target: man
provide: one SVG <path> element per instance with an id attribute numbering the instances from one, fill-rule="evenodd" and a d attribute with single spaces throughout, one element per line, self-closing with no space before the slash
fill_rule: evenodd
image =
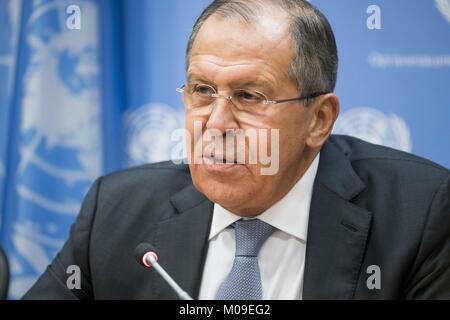
<path id="1" fill-rule="evenodd" d="M 450 174 L 448 170 L 418 157 L 344 136 L 329 136 L 339 112 L 339 100 L 333 93 L 337 72 L 337 52 L 333 33 L 325 17 L 307 2 L 300 0 L 257 1 L 219 0 L 213 2 L 202 14 L 195 25 L 188 45 L 186 84 L 180 89 L 186 109 L 186 127 L 192 139 L 188 139 L 188 166 L 169 162 L 146 165 L 115 173 L 98 179 L 88 194 L 67 243 L 25 298 L 110 299 L 172 299 L 177 297 L 160 276 L 138 265 L 133 257 L 136 245 L 148 241 L 159 250 L 160 263 L 193 298 L 204 299 L 450 299 Z M 232 147 L 231 162 L 229 148 L 210 148 L 213 140 L 204 137 L 212 131 L 219 132 L 220 141 L 251 129 L 277 135 L 266 145 L 273 154 L 279 153 L 277 171 L 267 174 L 262 173 L 268 163 L 248 161 L 255 149 L 245 148 L 243 162 L 236 156 L 238 149 L 252 144 L 251 136 L 245 136 L 245 144 Z M 66 271 L 73 264 L 81 269 L 80 289 L 69 289 L 66 284 L 69 275 Z M 202 133 L 194 133 L 199 123 Z"/>

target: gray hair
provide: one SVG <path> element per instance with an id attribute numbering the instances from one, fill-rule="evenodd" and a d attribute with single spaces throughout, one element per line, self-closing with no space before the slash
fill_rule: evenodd
<path id="1" fill-rule="evenodd" d="M 288 26 L 294 52 L 294 58 L 289 71 L 290 76 L 295 80 L 299 91 L 303 96 L 318 92 L 333 92 L 337 80 L 338 58 L 337 49 L 333 31 L 326 17 L 316 8 L 304 0 L 215 0 L 204 10 L 195 23 L 187 45 L 186 56 L 186 68 L 188 68 L 191 49 L 198 33 L 205 21 L 213 14 L 225 17 L 236 17 L 247 23 L 251 23 L 257 20 L 259 12 L 268 6 L 278 8 L 288 15 Z"/>

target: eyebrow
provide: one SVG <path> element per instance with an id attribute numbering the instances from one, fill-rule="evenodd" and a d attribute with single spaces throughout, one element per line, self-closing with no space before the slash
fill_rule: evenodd
<path id="1" fill-rule="evenodd" d="M 245 87 L 249 86 L 264 87 L 270 89 L 272 86 L 269 82 L 264 80 L 258 79 L 254 80 L 244 81 L 241 83 L 240 82 L 240 86 L 245 86 Z M 239 84 L 239 81 L 238 82 Z"/>
<path id="2" fill-rule="evenodd" d="M 233 86 L 238 88 L 253 87 L 261 87 L 269 91 L 273 91 L 273 86 L 267 81 L 260 79 L 254 79 L 250 80 L 237 80 Z M 190 82 L 198 81 L 203 83 L 208 84 L 215 86 L 212 81 L 209 81 L 206 77 L 196 74 L 191 74 L 187 76 L 187 81 Z"/>
<path id="3" fill-rule="evenodd" d="M 204 77 L 196 74 L 191 74 L 187 76 L 187 82 L 199 81 L 204 83 L 208 83 L 212 84 L 212 82 L 208 80 Z"/>

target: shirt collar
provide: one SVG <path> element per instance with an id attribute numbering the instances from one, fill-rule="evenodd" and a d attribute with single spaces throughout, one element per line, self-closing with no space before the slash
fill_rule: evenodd
<path id="1" fill-rule="evenodd" d="M 301 178 L 284 197 L 257 217 L 255 217 L 286 233 L 306 242 L 309 215 L 313 186 L 317 173 L 320 155 L 320 152 L 313 161 L 305 173 Z M 209 237 L 209 241 L 218 234 L 236 221 L 243 217 L 236 215 L 215 203 L 214 205 L 213 218 Z"/>

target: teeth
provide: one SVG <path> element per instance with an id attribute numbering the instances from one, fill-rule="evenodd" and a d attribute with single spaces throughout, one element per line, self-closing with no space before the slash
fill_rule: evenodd
<path id="1" fill-rule="evenodd" d="M 238 162 L 236 160 L 230 161 L 227 162 L 226 158 L 222 157 L 217 157 L 210 155 L 212 156 L 204 156 L 211 160 L 215 162 L 216 163 L 228 164 L 235 163 L 233 164 L 238 164 Z"/>

